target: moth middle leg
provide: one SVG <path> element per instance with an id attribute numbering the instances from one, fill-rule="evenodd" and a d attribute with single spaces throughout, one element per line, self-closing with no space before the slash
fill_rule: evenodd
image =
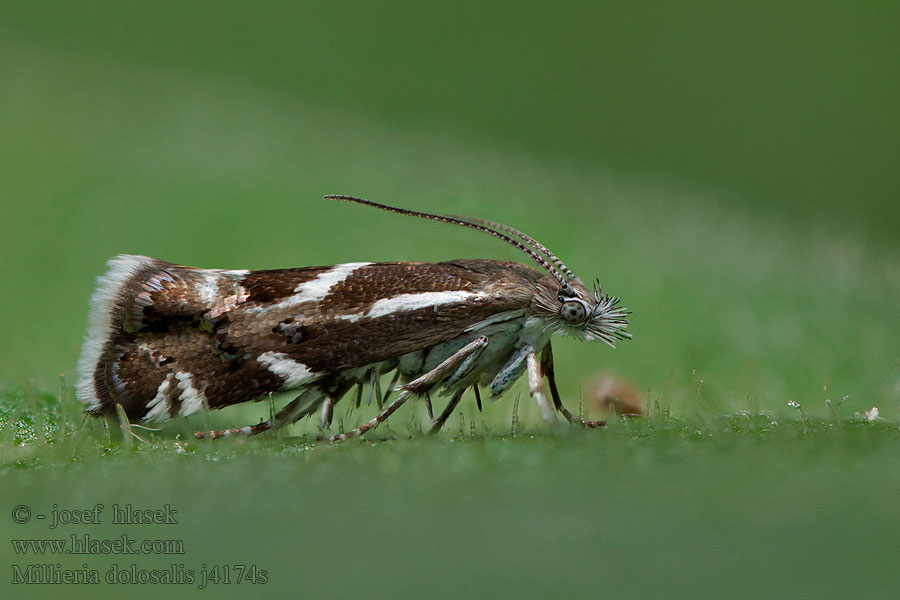
<path id="1" fill-rule="evenodd" d="M 410 396 L 420 396 L 426 394 L 447 377 L 454 374 L 461 368 L 469 368 L 472 363 L 469 359 L 480 354 L 489 343 L 487 337 L 482 336 L 467 344 L 433 369 L 409 383 L 399 387 L 401 391 L 397 398 L 381 411 L 376 417 L 354 429 L 345 433 L 325 438 L 331 441 L 341 441 L 355 437 L 360 437 L 383 422 L 392 414 L 403 405 Z"/>

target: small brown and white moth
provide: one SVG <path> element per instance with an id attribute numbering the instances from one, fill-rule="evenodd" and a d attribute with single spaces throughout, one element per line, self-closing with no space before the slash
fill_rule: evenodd
<path id="1" fill-rule="evenodd" d="M 579 420 L 562 405 L 555 383 L 550 336 L 559 333 L 588 341 L 599 340 L 611 346 L 628 337 L 626 311 L 596 283 L 590 290 L 546 247 L 516 229 L 487 221 L 417 212 L 346 196 L 326 196 L 394 212 L 472 228 L 493 235 L 526 253 L 546 274 L 517 263 L 491 260 L 458 260 L 436 263 L 406 262 L 352 263 L 329 266 L 257 271 L 201 269 L 177 265 L 144 256 L 121 255 L 111 259 L 91 299 L 90 322 L 78 366 L 77 394 L 89 414 L 114 418 L 123 410 L 129 421 L 157 422 L 265 397 L 276 392 L 295 390 L 300 394 L 270 420 L 235 430 L 198 432 L 197 437 L 260 433 L 320 412 L 323 430 L 330 426 L 334 405 L 355 386 L 358 404 L 364 387 L 377 397 L 384 410 L 353 431 L 329 437 L 334 441 L 362 435 L 385 420 L 411 396 L 423 397 L 433 421 L 431 431 L 438 431 L 470 387 L 481 409 L 479 386 L 489 387 L 492 399 L 501 396 L 526 371 L 530 390 L 545 420 L 554 423 L 557 411 L 572 423 L 595 428 L 603 422 Z M 380 375 L 394 371 L 388 397 L 400 380 L 398 397 L 384 407 L 381 401 Z M 436 419 L 433 415 L 429 393 L 440 389 L 451 400 Z M 542 382 L 545 376 L 551 388 L 549 399 Z"/>

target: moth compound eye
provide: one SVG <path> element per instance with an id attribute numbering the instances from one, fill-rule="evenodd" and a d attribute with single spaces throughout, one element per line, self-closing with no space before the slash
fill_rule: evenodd
<path id="1" fill-rule="evenodd" d="M 564 321 L 571 325 L 581 325 L 587 318 L 587 309 L 581 301 L 575 300 L 571 300 L 563 303 L 560 309 L 560 314 Z"/>

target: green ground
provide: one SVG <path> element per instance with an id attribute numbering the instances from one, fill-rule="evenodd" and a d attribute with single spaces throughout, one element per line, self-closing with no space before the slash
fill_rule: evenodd
<path id="1" fill-rule="evenodd" d="M 679 419 L 660 412 L 654 418 L 612 423 L 608 430 L 547 432 L 524 426 L 514 437 L 508 427 L 485 433 L 481 423 L 460 433 L 457 421 L 440 438 L 408 439 L 405 433 L 387 441 L 379 434 L 368 442 L 310 445 L 299 438 L 260 438 L 245 444 L 162 441 L 111 451 L 98 448 L 99 427 L 90 422 L 78 436 L 45 425 L 54 418 L 37 417 L 35 441 L 25 423 L 3 429 L 4 480 L 10 502 L 49 512 L 52 506 L 90 508 L 104 502 L 107 521 L 114 502 L 156 507 L 168 504 L 180 512 L 177 526 L 60 525 L 61 535 L 38 523 L 4 526 L 12 539 L 68 538 L 71 534 L 116 538 L 126 531 L 134 537 L 184 540 L 184 556 L 116 556 L 51 558 L 76 567 L 86 562 L 103 574 L 114 565 L 166 570 L 174 561 L 199 572 L 202 564 L 251 564 L 267 571 L 267 590 L 300 593 L 311 597 L 359 595 L 370 597 L 548 597 L 780 597 L 789 591 L 797 597 L 893 597 L 897 580 L 894 559 L 900 535 L 895 501 L 900 493 L 900 432 L 895 424 L 834 417 L 805 420 L 744 412 L 729 416 Z M 248 594 L 251 585 L 211 586 L 229 598 Z M 130 596 L 155 597 L 161 592 L 152 586 L 122 586 Z M 43 405 L 50 416 L 61 410 L 54 399 L 32 396 L 26 405 Z M 30 562 L 4 545 L 1 555 L 9 565 Z M 89 598 L 97 593 L 90 585 L 74 589 Z M 12 448 L 14 430 L 26 443 Z M 41 594 L 39 586 L 23 590 Z"/>
<path id="2" fill-rule="evenodd" d="M 19 503 L 34 508 L 171 504 L 181 512 L 179 525 L 125 531 L 186 541 L 185 567 L 231 562 L 268 569 L 268 592 L 331 596 L 456 595 L 678 597 L 888 597 L 896 587 L 900 453 L 900 263 L 898 257 L 900 104 L 894 4 L 849 9 L 812 3 L 749 9 L 684 5 L 640 13 L 628 4 L 573 8 L 462 5 L 446 11 L 376 7 L 247 7 L 32 3 L 0 3 L 0 481 L 5 516 Z M 633 311 L 633 339 L 616 350 L 559 339 L 555 352 L 561 391 L 574 410 L 583 386 L 600 372 L 631 380 L 657 410 L 656 416 L 590 432 L 550 431 L 524 393 L 515 437 L 510 434 L 515 390 L 480 416 L 469 401 L 438 439 L 419 439 L 420 407 L 401 411 L 367 443 L 309 445 L 310 423 L 295 427 L 280 437 L 209 445 L 187 441 L 194 428 L 252 423 L 269 410 L 264 403 L 178 423 L 130 449 L 108 449 L 101 424 L 83 421 L 70 389 L 87 316 L 87 299 L 106 258 L 127 251 L 205 267 L 270 268 L 368 260 L 437 260 L 462 257 L 517 258 L 515 252 L 484 236 L 320 200 L 324 193 L 349 193 L 437 212 L 470 214 L 514 224 L 546 243 L 586 280 L 596 276 Z M 8 539 L 123 534 L 122 526 L 70 527 L 63 533 L 1 517 L 2 586 L 19 563 Z M 171 557 L 89 557 L 44 560 L 68 565 L 168 567 Z M 120 588 L 140 597 L 171 593 L 172 588 L 139 585 Z M 15 596 L 45 594 L 41 587 L 16 586 Z M 246 586 L 219 586 L 215 593 L 247 594 Z M 881 420 L 853 417 L 877 405 Z M 84 585 L 71 593 L 95 598 L 98 589 Z M 349 425 L 374 409 L 344 417 Z"/>

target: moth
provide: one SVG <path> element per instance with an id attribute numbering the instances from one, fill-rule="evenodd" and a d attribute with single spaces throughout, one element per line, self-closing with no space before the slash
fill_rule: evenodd
<path id="1" fill-rule="evenodd" d="M 594 428 L 604 422 L 580 420 L 563 406 L 556 385 L 550 339 L 555 333 L 610 345 L 629 337 L 627 314 L 619 298 L 607 295 L 597 281 L 590 289 L 545 246 L 513 227 L 479 219 L 445 216 L 404 209 L 349 196 L 325 196 L 392 212 L 470 228 L 496 237 L 523 252 L 541 271 L 516 262 L 470 259 L 442 262 L 360 262 L 327 266 L 255 271 L 193 268 L 143 256 L 121 255 L 112 258 L 90 301 L 89 325 L 78 366 L 77 394 L 89 414 L 114 420 L 123 412 L 129 422 L 156 423 L 293 390 L 299 395 L 268 420 L 241 428 L 197 433 L 197 437 L 259 434 L 319 412 L 323 431 L 329 431 L 335 405 L 355 387 L 357 405 L 365 388 L 379 399 L 380 413 L 357 428 L 327 438 L 340 440 L 363 435 L 383 422 L 412 396 L 424 399 L 432 420 L 430 432 L 438 432 L 469 388 L 481 409 L 480 385 L 496 400 L 526 372 L 529 388 L 544 420 L 555 423 L 558 413 L 571 423 Z M 449 402 L 436 418 L 432 409 L 431 392 L 449 396 Z M 394 373 L 385 395 L 380 394 L 380 375 Z"/>

